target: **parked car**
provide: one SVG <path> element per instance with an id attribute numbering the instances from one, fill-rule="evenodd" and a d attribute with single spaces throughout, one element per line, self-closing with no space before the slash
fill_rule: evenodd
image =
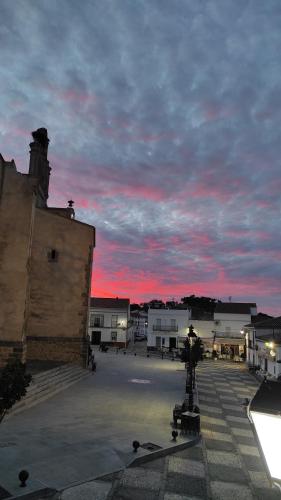
<path id="1" fill-rule="evenodd" d="M 148 338 L 144 335 L 136 335 L 135 337 L 135 341 L 143 341 L 147 339 Z"/>

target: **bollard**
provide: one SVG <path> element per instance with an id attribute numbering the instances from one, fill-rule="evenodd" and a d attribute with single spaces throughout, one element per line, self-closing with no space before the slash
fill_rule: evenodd
<path id="1" fill-rule="evenodd" d="M 21 481 L 20 487 L 26 487 L 26 482 L 29 476 L 29 475 L 28 471 L 24 470 L 22 470 L 20 471 L 18 476 L 20 481 Z"/>

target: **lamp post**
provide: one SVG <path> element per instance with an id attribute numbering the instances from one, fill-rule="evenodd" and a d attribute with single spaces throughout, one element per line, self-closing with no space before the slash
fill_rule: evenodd
<path id="1" fill-rule="evenodd" d="M 267 380 L 263 382 L 251 402 L 249 409 L 249 416 L 258 439 L 259 446 L 263 456 L 271 483 L 277 486 L 281 489 L 281 463 L 280 459 L 281 439 L 281 383 Z"/>
<path id="2" fill-rule="evenodd" d="M 193 405 L 193 393 L 194 383 L 193 364 L 194 362 L 192 352 L 192 346 L 193 338 L 197 338 L 197 336 L 194 331 L 194 329 L 192 325 L 190 325 L 189 330 L 186 341 L 188 349 L 189 357 L 188 365 L 187 370 L 186 391 L 189 395 L 189 399 L 188 397 L 189 402 L 188 407 L 189 405 L 189 411 L 192 411 Z"/>

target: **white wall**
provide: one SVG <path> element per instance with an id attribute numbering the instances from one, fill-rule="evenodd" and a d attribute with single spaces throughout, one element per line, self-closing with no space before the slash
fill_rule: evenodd
<path id="1" fill-rule="evenodd" d="M 186 338 L 188 331 L 190 312 L 189 310 L 167 309 L 148 309 L 148 314 L 147 347 L 156 347 L 156 337 L 161 337 L 161 346 L 167 348 L 169 347 L 170 339 L 171 337 L 176 339 L 176 347 L 180 344 L 182 339 Z M 161 319 L 161 326 L 164 330 L 153 330 L 153 325 L 157 325 L 157 319 Z M 175 320 L 175 323 L 177 327 L 177 331 L 173 331 L 171 327 L 170 331 L 169 328 L 171 325 L 171 320 Z"/>
<path id="2" fill-rule="evenodd" d="M 122 343 L 127 343 L 130 338 L 131 329 L 129 326 L 129 311 L 126 309 L 122 309 L 114 308 L 116 309 L 100 308 L 90 308 L 89 319 L 88 334 L 91 341 L 92 331 L 101 331 L 101 342 L 112 342 L 112 332 L 117 332 L 117 340 L 113 342 Z M 97 315 L 104 315 L 104 320 L 103 327 L 95 326 L 91 326 L 91 317 Z M 112 316 L 117 314 L 117 322 L 118 326 L 112 326 Z"/>
<path id="3" fill-rule="evenodd" d="M 240 332 L 246 324 L 251 323 L 251 315 L 244 314 L 214 313 L 214 329 L 218 335 L 223 335 L 227 337 L 235 337 L 240 338 L 241 334 Z"/>

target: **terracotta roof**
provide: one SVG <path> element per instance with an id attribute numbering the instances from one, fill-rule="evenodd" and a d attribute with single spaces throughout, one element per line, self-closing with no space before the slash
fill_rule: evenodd
<path id="1" fill-rule="evenodd" d="M 244 303 L 224 302 L 217 303 L 215 310 L 215 313 L 220 313 L 239 314 L 251 314 L 251 308 L 256 308 L 256 303 Z"/>
<path id="2" fill-rule="evenodd" d="M 116 309 L 114 308 L 123 309 L 123 308 L 127 309 L 130 303 L 130 299 L 126 298 L 122 299 L 116 298 L 103 298 L 91 297 L 90 302 L 90 307 L 99 308 Z"/>

